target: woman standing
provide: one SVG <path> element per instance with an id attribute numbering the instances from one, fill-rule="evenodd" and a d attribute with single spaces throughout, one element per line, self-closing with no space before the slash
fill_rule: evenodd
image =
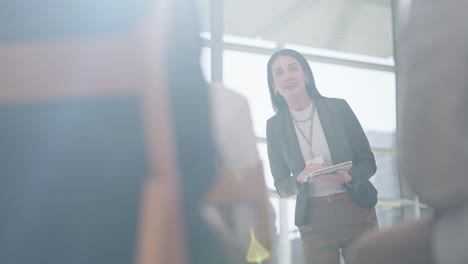
<path id="1" fill-rule="evenodd" d="M 267 66 L 269 91 L 276 114 L 267 121 L 267 144 L 271 171 L 277 191 L 282 198 L 297 195 L 295 217 L 295 224 L 299 227 L 303 248 L 304 263 L 340 264 L 340 249 L 345 261 L 347 256 L 347 249 L 351 242 L 366 231 L 378 226 L 374 205 L 377 201 L 377 191 L 368 179 L 376 172 L 375 159 L 365 134 L 358 120 L 345 100 L 324 97 L 317 91 L 311 69 L 305 58 L 295 50 L 285 49 L 272 54 Z M 353 165 L 349 171 L 340 171 L 311 178 L 312 171 L 347 161 L 352 161 Z"/>

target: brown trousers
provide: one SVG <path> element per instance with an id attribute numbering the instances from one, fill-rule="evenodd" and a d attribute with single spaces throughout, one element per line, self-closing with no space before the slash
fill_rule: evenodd
<path id="1" fill-rule="evenodd" d="M 307 224 L 299 227 L 303 248 L 303 258 L 305 264 L 340 264 L 340 250 L 343 257 L 347 263 L 348 251 L 348 246 L 355 240 L 365 232 L 374 229 L 378 229 L 378 225 L 375 208 L 364 208 L 358 205 L 348 197 L 334 201 L 315 201 L 314 198 L 310 198 L 309 207 L 309 220 Z"/>

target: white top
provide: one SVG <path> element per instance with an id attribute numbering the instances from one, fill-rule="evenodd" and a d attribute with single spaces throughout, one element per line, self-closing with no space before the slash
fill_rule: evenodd
<path id="1" fill-rule="evenodd" d="M 328 145 L 322 127 L 318 113 L 314 110 L 314 116 L 310 118 L 312 111 L 315 107 L 312 102 L 307 108 L 301 111 L 297 111 L 289 110 L 293 118 L 293 122 L 300 147 L 305 163 L 313 161 L 316 163 L 323 163 L 327 166 L 333 165 Z M 309 183 L 309 196 L 317 197 L 318 196 L 325 196 L 337 193 L 345 192 L 346 190 L 341 183 L 333 182 L 324 181 L 318 182 Z M 307 137 L 312 144 L 312 151 L 314 156 L 311 155 L 310 147 L 307 141 L 302 134 L 303 134 Z M 309 139 L 311 134 L 310 131 L 312 121 L 313 121 L 312 128 L 312 140 Z M 308 120 L 304 122 L 296 122 L 296 121 Z M 301 129 L 303 133 L 301 134 Z"/>

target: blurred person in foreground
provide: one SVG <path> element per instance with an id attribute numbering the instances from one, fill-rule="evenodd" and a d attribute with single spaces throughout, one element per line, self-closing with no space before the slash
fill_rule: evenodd
<path id="1" fill-rule="evenodd" d="M 189 0 L 123 1 L 86 0 L 75 2 L 54 0 L 45 2 L 19 0 L 0 3 L 0 94 L 0 176 L 0 262 L 20 264 L 99 263 L 229 263 L 227 256 L 214 231 L 201 216 L 200 203 L 216 177 L 218 155 L 212 129 L 209 89 L 202 76 L 199 63 L 200 45 L 194 2 Z M 159 198 L 149 210 L 154 216 L 156 229 L 140 229 L 140 205 L 146 202 L 141 190 L 153 181 Z M 142 247 L 157 253 L 156 262 L 147 261 L 137 256 Z M 150 241 L 158 243 L 139 243 L 140 236 L 153 235 L 152 230 L 158 230 Z"/>
<path id="2" fill-rule="evenodd" d="M 399 130 L 399 161 L 401 174 L 407 181 L 421 201 L 435 209 L 432 216 L 402 224 L 380 234 L 370 234 L 358 242 L 352 252 L 352 264 L 381 263 L 420 264 L 467 264 L 468 253 L 468 115 L 468 31 L 466 27 L 468 19 L 465 13 L 468 8 L 468 2 L 452 0 L 445 1 L 423 0 L 413 0 L 409 15 L 408 26 L 402 40 L 399 54 L 401 83 L 400 90 L 401 114 Z"/>

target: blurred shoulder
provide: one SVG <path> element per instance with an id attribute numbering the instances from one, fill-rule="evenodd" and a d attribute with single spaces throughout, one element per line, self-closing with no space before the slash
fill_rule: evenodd
<path id="1" fill-rule="evenodd" d="M 243 107 L 248 106 L 248 102 L 246 98 L 242 95 L 235 91 L 231 89 L 226 88 L 223 84 L 217 83 L 208 85 L 210 86 L 210 93 L 212 101 L 215 106 L 226 107 L 226 106 L 231 107 Z"/>
<path id="2" fill-rule="evenodd" d="M 221 84 L 211 84 L 210 91 L 212 106 L 212 112 L 215 135 L 217 144 L 219 148 L 223 163 L 224 168 L 241 168 L 253 166 L 259 159 L 258 152 L 256 146 L 256 137 L 253 130 L 253 125 L 247 99 L 239 93 L 227 88 Z"/>

